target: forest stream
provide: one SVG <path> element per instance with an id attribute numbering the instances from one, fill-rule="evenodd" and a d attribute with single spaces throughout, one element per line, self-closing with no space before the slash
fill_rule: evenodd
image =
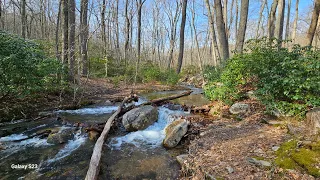
<path id="1" fill-rule="evenodd" d="M 109 105 L 101 104 L 97 104 L 74 110 L 61 110 L 55 112 L 57 117 L 44 119 L 36 121 L 26 122 L 19 122 L 0 125 L 0 145 L 4 148 L 0 152 L 0 177 L 7 179 L 41 179 L 45 178 L 56 179 L 84 179 L 86 174 L 94 145 L 95 142 L 89 139 L 83 128 L 72 126 L 77 122 L 90 124 L 105 122 L 108 117 L 117 109 L 117 104 Z M 162 141 L 165 135 L 164 132 L 165 127 L 179 116 L 187 116 L 189 112 L 185 112 L 178 108 L 173 109 L 166 104 L 158 108 L 158 121 L 153 124 L 144 130 L 128 133 L 121 128 L 108 136 L 103 153 L 100 172 L 99 179 L 178 179 L 180 166 L 176 161 L 175 156 L 180 154 L 184 149 L 179 148 L 168 150 L 162 147 Z M 48 143 L 46 137 L 36 136 L 32 138 L 24 140 L 23 139 L 45 130 L 54 130 L 59 133 L 66 132 L 70 132 L 73 136 L 65 143 L 56 145 Z M 209 102 L 202 94 L 202 89 L 188 87 L 194 92 L 190 95 L 174 100 L 175 104 L 198 105 L 203 105 Z M 184 91 L 161 91 L 142 94 L 139 95 L 139 101 L 135 103 L 137 105 L 147 101 L 147 100 L 177 94 Z M 58 116 L 63 119 L 67 122 L 56 121 Z M 17 165 L 28 165 L 25 169 Z"/>

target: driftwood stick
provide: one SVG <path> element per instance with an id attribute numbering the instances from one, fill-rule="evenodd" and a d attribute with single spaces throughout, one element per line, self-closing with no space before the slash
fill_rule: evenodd
<path id="1" fill-rule="evenodd" d="M 146 105 L 154 104 L 156 105 L 166 101 L 176 99 L 181 97 L 190 95 L 193 91 L 186 91 L 186 92 L 179 94 L 166 97 L 155 99 L 152 100 L 144 103 L 136 107 L 138 107 Z"/>
<path id="2" fill-rule="evenodd" d="M 133 95 L 129 96 L 131 97 L 126 97 L 122 102 L 115 113 L 109 118 L 105 125 L 103 130 L 94 147 L 88 170 L 86 176 L 85 180 L 96 180 L 98 177 L 99 172 L 100 168 L 100 162 L 103 144 L 104 143 L 111 126 L 114 119 L 118 116 L 122 109 L 125 103 L 132 100 L 132 99 L 137 98 Z"/>

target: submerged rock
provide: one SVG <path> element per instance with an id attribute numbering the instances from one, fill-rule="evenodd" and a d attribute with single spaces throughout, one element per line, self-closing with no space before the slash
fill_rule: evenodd
<path id="1" fill-rule="evenodd" d="M 137 108 L 133 109 L 124 114 L 123 117 L 122 122 L 127 132 L 128 131 L 134 131 L 141 130 L 145 129 L 152 124 L 157 121 L 158 117 L 158 113 L 157 108 L 150 105 L 146 105 L 148 106 L 144 106 Z"/>
<path id="2" fill-rule="evenodd" d="M 61 144 L 65 143 L 69 140 L 73 138 L 73 129 L 69 128 L 68 129 L 64 129 L 58 132 L 54 133 L 50 133 L 47 139 L 47 143 L 54 144 Z"/>
<path id="3" fill-rule="evenodd" d="M 310 133 L 312 135 L 318 134 L 320 131 L 320 107 L 317 107 L 306 113 L 306 121 L 307 119 L 306 123 Z"/>
<path id="4" fill-rule="evenodd" d="M 249 105 L 244 103 L 236 103 L 232 105 L 229 110 L 231 112 L 229 113 L 236 114 L 243 114 L 247 113 L 250 109 Z"/>
<path id="5" fill-rule="evenodd" d="M 90 140 L 94 141 L 98 138 L 99 134 L 97 131 L 89 131 L 88 135 Z"/>
<path id="6" fill-rule="evenodd" d="M 180 119 L 173 122 L 167 127 L 166 126 L 165 133 L 166 135 L 164 141 L 163 139 L 163 143 L 164 147 L 171 148 L 176 146 L 180 141 L 183 136 L 187 133 L 189 122 L 183 119 Z"/>

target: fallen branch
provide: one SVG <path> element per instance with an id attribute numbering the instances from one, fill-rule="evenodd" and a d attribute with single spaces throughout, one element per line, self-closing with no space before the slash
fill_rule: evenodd
<path id="1" fill-rule="evenodd" d="M 179 98 L 181 97 L 190 95 L 193 91 L 187 91 L 181 94 L 174 95 L 167 97 L 160 98 L 151 100 L 151 101 L 146 102 L 136 107 L 138 107 L 146 105 L 153 105 L 151 104 L 157 105 L 163 102 Z"/>
<path id="2" fill-rule="evenodd" d="M 128 102 L 129 102 L 136 98 L 136 95 L 132 95 L 129 97 L 124 98 L 124 99 L 121 104 L 118 108 L 116 112 L 109 118 L 105 125 L 103 130 L 94 147 L 88 170 L 86 176 L 85 180 L 96 180 L 98 177 L 99 172 L 100 168 L 100 162 L 103 144 L 104 143 L 111 126 L 113 121 L 120 113 L 123 108 L 125 103 Z"/>

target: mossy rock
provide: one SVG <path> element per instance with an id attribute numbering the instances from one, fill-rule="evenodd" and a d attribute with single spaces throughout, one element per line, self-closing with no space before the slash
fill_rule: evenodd
<path id="1" fill-rule="evenodd" d="M 292 140 L 282 144 L 279 149 L 276 153 L 277 157 L 274 163 L 281 167 L 287 169 L 291 169 L 304 170 L 309 174 L 316 177 L 320 177 L 320 169 L 318 165 L 319 163 L 320 165 L 320 141 L 312 143 L 313 144 L 308 145 L 308 147 L 303 146 L 301 147 L 297 147 L 298 140 Z"/>

